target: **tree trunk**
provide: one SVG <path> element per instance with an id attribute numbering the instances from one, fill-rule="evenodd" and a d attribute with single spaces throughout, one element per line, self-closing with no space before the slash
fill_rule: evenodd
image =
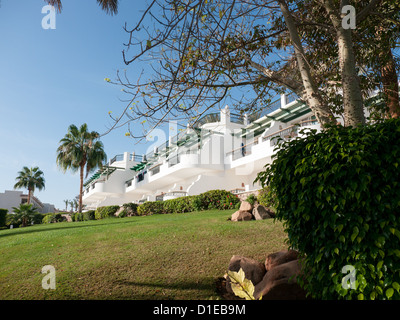
<path id="1" fill-rule="evenodd" d="M 361 124 L 365 124 L 365 118 L 363 108 L 363 102 L 359 79 L 355 65 L 355 60 L 353 51 L 351 30 L 345 30 L 341 28 L 337 33 L 339 49 L 339 63 L 341 71 L 342 80 L 345 126 L 355 126 Z"/>
<path id="2" fill-rule="evenodd" d="M 315 83 L 312 77 L 309 65 L 305 59 L 304 49 L 303 49 L 296 25 L 285 0 L 279 0 L 280 7 L 285 20 L 286 25 L 289 31 L 291 41 L 295 50 L 295 54 L 302 80 L 305 89 L 302 97 L 308 104 L 322 127 L 330 123 L 334 123 L 334 117 L 331 111 L 322 100 Z"/>
<path id="3" fill-rule="evenodd" d="M 30 204 L 31 203 L 32 193 L 32 189 L 30 188 L 28 188 L 28 195 L 27 204 Z"/>
<path id="4" fill-rule="evenodd" d="M 82 213 L 82 198 L 83 192 L 84 168 L 84 164 L 80 166 L 80 183 L 79 200 L 79 213 Z M 72 204 L 71 207 L 72 209 Z"/>
<path id="5" fill-rule="evenodd" d="M 387 102 L 388 111 L 391 118 L 399 118 L 400 116 L 399 92 L 399 88 L 397 75 L 395 67 L 395 63 L 392 52 L 391 48 L 387 47 L 382 51 L 382 55 L 385 55 L 385 59 L 381 59 L 381 75 L 384 94 Z"/>
<path id="6" fill-rule="evenodd" d="M 342 22 L 339 15 L 337 15 L 331 0 L 324 0 L 323 2 L 326 10 L 329 15 L 337 35 L 338 49 L 339 65 L 341 73 L 342 83 L 343 97 L 345 124 L 345 126 L 355 126 L 361 124 L 365 124 L 365 119 L 363 107 L 363 102 L 359 78 L 357 72 L 354 52 L 353 48 L 352 33 L 352 29 L 344 29 L 342 26 Z M 341 3 L 340 12 L 342 7 L 348 4 L 348 1 L 342 0 Z"/>

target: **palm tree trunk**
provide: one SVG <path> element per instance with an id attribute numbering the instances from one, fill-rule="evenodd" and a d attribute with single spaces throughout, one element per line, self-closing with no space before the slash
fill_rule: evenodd
<path id="1" fill-rule="evenodd" d="M 80 184 L 79 201 L 79 213 L 82 213 L 82 198 L 83 192 L 84 168 L 84 164 L 80 166 Z M 71 206 L 72 208 L 72 205 Z"/>
<path id="2" fill-rule="evenodd" d="M 28 196 L 27 203 L 30 204 L 31 202 L 32 193 L 32 189 L 30 188 L 28 188 Z"/>

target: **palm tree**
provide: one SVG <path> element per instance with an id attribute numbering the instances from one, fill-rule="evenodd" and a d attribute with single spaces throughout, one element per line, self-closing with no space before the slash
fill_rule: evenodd
<path id="1" fill-rule="evenodd" d="M 104 10 L 112 15 L 115 14 L 117 14 L 118 10 L 118 0 L 97 0 L 98 3 L 102 8 Z M 50 5 L 54 6 L 60 13 L 62 9 L 62 1 L 60 0 L 43 0 L 46 2 Z"/>
<path id="2" fill-rule="evenodd" d="M 79 203 L 77 199 L 75 197 L 71 202 L 72 205 L 75 211 L 77 211 L 79 206 Z"/>
<path id="3" fill-rule="evenodd" d="M 66 207 L 65 211 L 67 212 L 67 209 L 69 204 L 69 200 L 67 198 L 65 201 L 64 199 L 64 204 L 65 202 Z"/>
<path id="4" fill-rule="evenodd" d="M 30 204 L 33 194 L 36 188 L 39 190 L 45 189 L 45 180 L 43 176 L 43 172 L 37 167 L 31 168 L 24 166 L 22 171 L 18 172 L 17 181 L 13 189 L 24 188 L 28 189 L 28 199 L 27 203 Z"/>
<path id="5" fill-rule="evenodd" d="M 79 212 L 82 213 L 82 203 L 83 185 L 85 166 L 86 168 L 86 176 L 97 167 L 102 167 L 103 161 L 106 161 L 106 156 L 102 142 L 98 141 L 99 135 L 96 131 L 89 132 L 85 122 L 79 129 L 74 125 L 70 125 L 67 133 L 64 138 L 60 140 L 60 144 L 57 150 L 57 165 L 62 168 L 64 172 L 69 169 L 76 173 L 79 169 L 80 175 L 79 204 Z"/>
<path id="6" fill-rule="evenodd" d="M 17 223 L 17 221 L 21 221 L 22 223 L 22 227 L 26 227 L 27 226 L 29 221 L 34 217 L 35 213 L 37 213 L 37 208 L 32 206 L 34 205 L 32 204 L 20 204 L 20 206 L 18 207 L 13 207 L 14 215 L 14 219 Z"/>

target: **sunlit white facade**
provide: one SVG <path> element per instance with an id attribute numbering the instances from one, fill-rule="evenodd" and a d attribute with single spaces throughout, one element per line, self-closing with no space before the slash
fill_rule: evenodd
<path id="1" fill-rule="evenodd" d="M 87 209 L 108 205 L 119 205 L 129 202 L 164 200 L 186 195 L 195 195 L 213 189 L 224 189 L 237 193 L 259 189 L 259 185 L 253 183 L 257 175 L 271 160 L 278 138 L 289 139 L 298 136 L 301 129 L 321 129 L 309 107 L 291 95 L 282 95 L 280 99 L 274 102 L 262 111 L 249 115 L 240 116 L 231 112 L 228 106 L 216 113 L 206 115 L 189 128 L 170 138 L 161 145 L 144 155 L 126 152 L 111 159 L 108 164 L 85 182 L 83 201 Z"/>

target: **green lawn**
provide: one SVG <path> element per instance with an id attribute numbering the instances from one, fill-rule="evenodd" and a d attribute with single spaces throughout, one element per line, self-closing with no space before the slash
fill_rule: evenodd
<path id="1" fill-rule="evenodd" d="M 212 211 L 124 218 L 115 218 L 93 221 L 40 225 L 17 229 L 0 231 L 0 299 L 181 299 L 219 299 L 214 286 L 216 279 L 224 275 L 231 256 L 236 254 L 254 258 L 264 263 L 267 254 L 286 248 L 284 241 L 286 237 L 281 223 L 272 220 L 237 222 L 226 221 L 235 210 Z M 53 265 L 56 270 L 56 290 L 44 290 L 41 285 L 44 275 L 40 271 L 44 265 Z"/>

